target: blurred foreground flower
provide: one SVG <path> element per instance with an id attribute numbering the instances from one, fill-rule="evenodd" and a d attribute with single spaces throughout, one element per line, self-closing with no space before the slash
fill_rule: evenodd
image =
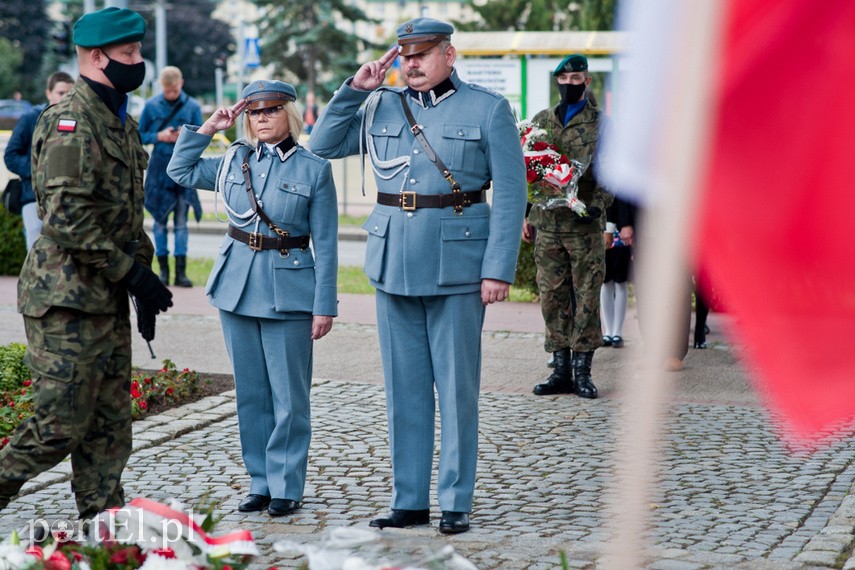
<path id="1" fill-rule="evenodd" d="M 32 545 L 22 541 L 19 534 L 15 531 L 0 546 L 0 568 L 14 570 L 131 570 L 139 568 L 147 570 L 240 570 L 246 568 L 258 552 L 250 532 L 240 530 L 217 536 L 209 535 L 216 523 L 212 506 L 198 516 L 177 502 L 168 506 L 138 497 L 123 507 L 111 509 L 86 522 L 77 534 L 65 521 L 57 521 L 48 528 L 45 521 L 43 541 L 34 538 Z"/>
<path id="2" fill-rule="evenodd" d="M 321 542 L 312 544 L 303 544 L 290 541 L 280 541 L 273 546 L 278 552 L 287 553 L 299 552 L 307 558 L 309 570 L 418 570 L 422 569 L 441 570 L 478 570 L 473 564 L 457 553 L 450 544 L 394 534 L 384 534 L 372 531 L 345 527 L 341 527 L 330 530 Z"/>

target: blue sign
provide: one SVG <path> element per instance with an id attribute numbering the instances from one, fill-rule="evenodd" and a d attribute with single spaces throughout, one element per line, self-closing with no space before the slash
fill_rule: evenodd
<path id="1" fill-rule="evenodd" d="M 244 64 L 246 68 L 256 68 L 261 65 L 259 41 L 258 38 L 246 38 L 244 46 Z"/>

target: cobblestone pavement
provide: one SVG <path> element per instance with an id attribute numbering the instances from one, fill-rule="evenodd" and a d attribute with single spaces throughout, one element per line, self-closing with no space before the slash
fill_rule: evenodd
<path id="1" fill-rule="evenodd" d="M 833 567 L 846 559 L 855 520 L 855 501 L 848 494 L 855 478 L 855 446 L 849 437 L 813 455 L 789 453 L 777 439 L 759 407 L 686 403 L 674 405 L 668 424 L 659 495 L 651 506 L 654 523 L 648 569 Z M 602 553 L 607 534 L 604 512 L 611 489 L 618 400 L 584 400 L 573 397 L 542 398 L 493 392 L 482 394 L 479 476 L 471 532 L 451 538 L 437 533 L 438 512 L 433 513 L 432 527 L 383 533 L 411 537 L 437 547 L 448 542 L 480 568 L 543 569 L 559 567 L 559 550 L 566 550 L 570 568 L 609 567 Z M 220 502 L 218 511 L 226 513 L 219 529 L 245 528 L 253 532 L 263 553 L 260 563 L 297 568 L 300 559 L 275 552 L 271 545 L 281 540 L 315 543 L 322 531 L 341 526 L 367 527 L 368 520 L 387 508 L 391 488 L 382 386 L 349 382 L 317 381 L 312 392 L 314 432 L 304 507 L 293 517 L 282 519 L 236 513 L 235 509 L 249 482 L 240 459 L 232 393 L 217 396 L 135 423 L 135 451 L 123 476 L 128 497 L 143 496 L 158 500 L 176 498 L 191 506 L 204 497 Z M 29 484 L 0 519 L 0 532 L 26 527 L 28 519 L 72 519 L 75 511 L 67 480 L 67 461 Z"/>
<path id="2" fill-rule="evenodd" d="M 778 569 L 825 568 L 855 569 L 852 547 L 855 536 L 855 444 L 851 430 L 813 454 L 785 449 L 745 375 L 738 348 L 729 345 L 722 333 L 730 325 L 725 317 L 713 313 L 709 350 L 690 350 L 683 371 L 673 375 L 667 429 L 662 437 L 658 494 L 650 500 L 650 547 L 644 567 L 654 570 L 724 568 Z M 560 567 L 560 551 L 565 551 L 569 568 L 609 568 L 615 565 L 606 552 L 610 518 L 606 511 L 614 492 L 616 429 L 626 402 L 620 387 L 643 380 L 635 369 L 640 342 L 631 312 L 625 332 L 627 348 L 597 350 L 593 373 L 602 398 L 591 401 L 573 397 L 534 397 L 530 387 L 546 375 L 540 323 L 531 319 L 531 307 L 493 307 L 508 314 L 484 334 L 479 470 L 471 532 L 451 537 L 439 534 L 436 506 L 430 527 L 383 531 L 381 535 L 434 550 L 449 544 L 482 569 L 548 569 Z M 134 423 L 135 449 L 123 478 L 128 498 L 141 496 L 163 501 L 175 498 L 193 507 L 205 499 L 217 501 L 221 531 L 242 528 L 252 531 L 263 553 L 256 567 L 298 568 L 300 555 L 278 553 L 272 545 L 283 540 L 315 545 L 333 528 L 348 527 L 368 530 L 367 521 L 389 508 L 390 472 L 382 379 L 370 296 L 352 296 L 341 303 L 345 316 L 315 348 L 315 384 L 312 394 L 314 431 L 304 507 L 293 516 L 282 519 L 236 513 L 237 502 L 247 493 L 248 480 L 240 456 L 233 393 L 216 396 Z M 157 353 L 203 373 L 229 372 L 218 320 L 199 289 L 177 290 L 176 312 L 158 321 Z M 68 520 L 77 516 L 68 482 L 70 466 L 67 461 L 27 484 L 22 493 L 0 516 L 0 536 L 26 527 L 33 519 Z M 14 310 L 14 283 L 0 278 L 0 343 L 24 340 L 20 317 Z M 135 364 L 151 367 L 146 348 L 135 339 Z"/>

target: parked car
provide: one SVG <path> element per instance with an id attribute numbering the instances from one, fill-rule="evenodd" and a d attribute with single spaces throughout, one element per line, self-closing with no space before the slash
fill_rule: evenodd
<path id="1" fill-rule="evenodd" d="M 33 109 L 33 105 L 27 101 L 11 99 L 2 99 L 0 102 L 0 130 L 9 130 L 13 129 L 19 118 Z"/>

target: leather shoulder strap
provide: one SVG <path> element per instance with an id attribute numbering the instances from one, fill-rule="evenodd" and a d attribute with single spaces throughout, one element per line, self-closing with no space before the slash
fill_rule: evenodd
<path id="1" fill-rule="evenodd" d="M 433 149 L 424 135 L 422 126 L 418 125 L 406 99 L 407 95 L 403 92 L 399 92 L 400 101 L 411 130 L 416 140 L 420 143 L 429 159 L 433 162 L 444 178 L 450 183 L 454 200 L 454 210 L 456 214 L 461 215 L 463 211 L 463 203 L 460 184 L 454 180 L 453 175 Z"/>
<path id="2" fill-rule="evenodd" d="M 281 236 L 287 237 L 289 233 L 275 225 L 257 202 L 252 184 L 248 160 L 253 151 L 253 149 L 244 156 L 241 168 L 244 178 L 248 199 L 253 210 L 259 217 L 272 231 Z"/>

